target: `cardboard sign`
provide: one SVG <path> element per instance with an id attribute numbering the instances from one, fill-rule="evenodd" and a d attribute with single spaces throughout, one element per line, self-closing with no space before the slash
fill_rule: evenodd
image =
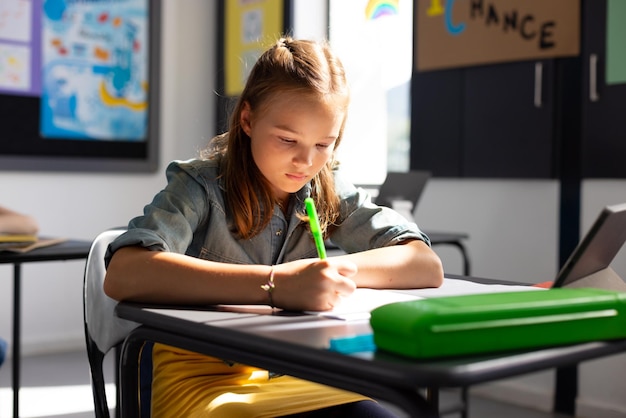
<path id="1" fill-rule="evenodd" d="M 416 16 L 415 65 L 418 71 L 422 71 L 533 59 L 542 59 L 578 55 L 580 51 L 580 0 L 417 0 L 415 12 Z"/>

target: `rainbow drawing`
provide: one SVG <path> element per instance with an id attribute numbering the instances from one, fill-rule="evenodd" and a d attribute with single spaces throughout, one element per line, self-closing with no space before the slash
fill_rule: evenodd
<path id="1" fill-rule="evenodd" d="M 399 6 L 399 0 L 369 0 L 366 7 L 365 12 L 367 20 L 374 20 L 386 16 L 397 15 Z"/>

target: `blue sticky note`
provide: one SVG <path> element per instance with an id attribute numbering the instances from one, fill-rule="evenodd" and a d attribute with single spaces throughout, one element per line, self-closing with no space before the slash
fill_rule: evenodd
<path id="1" fill-rule="evenodd" d="M 330 339 L 330 343 L 329 350 L 345 354 L 373 351 L 377 349 L 373 338 L 373 334 L 365 334 L 359 335 Z"/>

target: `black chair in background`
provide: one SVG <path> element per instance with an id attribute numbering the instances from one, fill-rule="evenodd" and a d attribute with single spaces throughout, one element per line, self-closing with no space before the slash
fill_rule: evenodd
<path id="1" fill-rule="evenodd" d="M 429 171 L 414 170 L 406 172 L 388 172 L 385 180 L 378 190 L 378 194 L 375 199 L 376 204 L 397 209 L 396 205 L 400 202 L 406 202 L 411 205 L 403 211 L 408 216 L 412 216 L 416 208 L 431 175 Z M 457 232 L 444 232 L 423 230 L 429 237 L 433 246 L 438 245 L 451 245 L 457 248 L 461 253 L 463 261 L 463 275 L 470 276 L 470 266 L 469 257 L 463 241 L 469 237 L 467 233 Z"/>

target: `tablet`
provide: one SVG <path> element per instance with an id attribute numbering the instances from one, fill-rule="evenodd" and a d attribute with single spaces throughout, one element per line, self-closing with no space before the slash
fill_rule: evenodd
<path id="1" fill-rule="evenodd" d="M 552 287 L 592 287 L 609 288 L 617 290 L 626 290 L 626 283 L 610 268 L 610 264 L 623 245 L 626 240 L 626 203 L 605 207 L 601 212 L 589 230 L 571 254 L 559 272 Z"/>

